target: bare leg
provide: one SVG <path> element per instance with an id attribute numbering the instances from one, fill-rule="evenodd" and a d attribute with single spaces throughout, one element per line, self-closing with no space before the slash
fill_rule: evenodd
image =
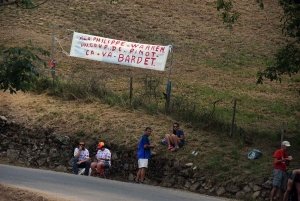
<path id="1" fill-rule="evenodd" d="M 285 192 L 283 197 L 283 201 L 287 201 L 293 186 L 293 182 L 290 178 L 288 181 L 287 188 L 286 192 Z"/>
<path id="2" fill-rule="evenodd" d="M 97 165 L 97 172 L 100 173 L 101 173 L 101 169 L 105 168 L 104 167 L 104 163 L 103 162 L 99 162 Z"/>
<path id="3" fill-rule="evenodd" d="M 93 174 L 96 173 L 96 171 L 97 163 L 95 162 L 94 161 L 91 165 L 91 176 L 95 175 Z"/>
<path id="4" fill-rule="evenodd" d="M 280 189 L 278 190 L 280 190 L 279 193 L 279 201 L 283 201 L 284 190 Z"/>
<path id="5" fill-rule="evenodd" d="M 137 173 L 137 175 L 135 179 L 136 182 L 140 182 L 139 181 L 141 177 L 141 168 L 140 168 Z"/>
<path id="6" fill-rule="evenodd" d="M 165 137 L 169 148 L 171 145 L 171 135 L 170 134 L 166 134 Z"/>
<path id="7" fill-rule="evenodd" d="M 144 182 L 146 170 L 146 168 L 141 168 L 140 171 L 141 169 L 140 181 L 143 182 Z"/>
<path id="8" fill-rule="evenodd" d="M 300 199 L 300 183 L 296 182 L 295 183 L 297 191 L 297 197 L 299 201 Z"/>
<path id="9" fill-rule="evenodd" d="M 176 135 L 173 134 L 172 137 L 172 143 L 176 146 L 174 147 L 178 147 L 179 139 Z"/>
<path id="10" fill-rule="evenodd" d="M 276 186 L 275 188 L 274 186 L 271 191 L 271 196 L 270 201 L 273 201 L 273 199 L 277 190 Z"/>

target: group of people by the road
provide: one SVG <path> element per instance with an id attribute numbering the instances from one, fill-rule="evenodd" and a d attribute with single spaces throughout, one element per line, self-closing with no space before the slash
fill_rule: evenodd
<path id="1" fill-rule="evenodd" d="M 287 152 L 288 148 L 292 145 L 287 141 L 283 141 L 281 144 L 281 149 L 276 150 L 274 154 L 274 159 L 273 166 L 274 164 L 273 177 L 273 187 L 271 191 L 271 195 L 270 200 L 272 201 L 274 198 L 277 191 L 279 191 L 279 201 L 288 201 L 291 193 L 293 189 L 296 189 L 296 196 L 295 200 L 296 200 L 300 201 L 300 169 L 298 169 L 292 170 L 288 175 L 287 173 L 288 167 L 292 159 L 293 159 L 291 155 L 290 157 Z"/>
<path id="2" fill-rule="evenodd" d="M 79 142 L 78 147 L 75 148 L 74 153 L 73 166 L 74 174 L 78 174 L 80 168 L 85 168 L 84 175 L 88 176 L 103 175 L 105 169 L 111 168 L 111 153 L 109 149 L 105 147 L 105 143 L 100 141 L 97 145 L 97 152 L 95 156 L 95 162 L 91 163 L 88 149 L 85 148 L 85 142 Z M 146 169 L 148 168 L 149 160 L 151 157 L 151 149 L 155 148 L 155 144 L 150 144 L 149 136 L 150 136 L 153 130 L 149 127 L 144 128 L 144 133 L 141 137 L 138 144 L 137 158 L 138 160 L 138 171 L 134 183 L 140 184 L 144 184 L 145 177 L 146 173 Z M 164 139 L 169 150 L 173 152 L 177 151 L 181 147 L 184 145 L 185 139 L 183 130 L 180 130 L 179 123 L 175 122 L 173 125 L 173 132 L 170 134 L 166 134 Z"/>

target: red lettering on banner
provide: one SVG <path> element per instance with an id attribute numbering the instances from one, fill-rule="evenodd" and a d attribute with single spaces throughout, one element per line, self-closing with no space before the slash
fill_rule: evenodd
<path id="1" fill-rule="evenodd" d="M 91 54 L 92 55 L 94 55 L 94 51 L 92 49 Z"/>
<path id="2" fill-rule="evenodd" d="M 138 48 L 143 49 L 144 46 L 142 45 Z"/>
<path id="3" fill-rule="evenodd" d="M 145 50 L 146 48 L 146 50 L 150 50 L 150 46 L 146 46 Z"/>
<path id="4" fill-rule="evenodd" d="M 109 46 L 107 45 L 105 45 L 104 48 L 105 49 Z"/>
<path id="5" fill-rule="evenodd" d="M 148 60 L 151 59 L 146 57 L 144 63 L 144 65 L 148 65 Z"/>
<path id="6" fill-rule="evenodd" d="M 159 51 L 159 46 L 157 46 L 155 51 Z"/>
<path id="7" fill-rule="evenodd" d="M 143 55 L 143 51 L 141 50 L 140 49 L 139 54 Z"/>
<path id="8" fill-rule="evenodd" d="M 134 63 L 135 61 L 135 56 L 132 56 L 131 61 L 131 63 Z"/>
<path id="9" fill-rule="evenodd" d="M 121 46 L 124 46 L 125 44 L 124 40 L 122 43 L 121 41 Z"/>
<path id="10" fill-rule="evenodd" d="M 83 43 L 82 42 L 81 47 L 88 47 L 88 44 Z"/>
<path id="11" fill-rule="evenodd" d="M 119 54 L 118 58 L 118 62 L 134 63 L 139 64 L 142 62 L 143 62 L 143 64 L 148 66 L 150 66 L 148 65 L 155 66 L 154 63 L 156 59 L 156 58 L 145 57 L 147 58 L 143 59 L 143 57 L 137 57 L 133 55 L 129 55 L 125 56 L 124 54 Z"/>
<path id="12" fill-rule="evenodd" d="M 152 57 L 155 57 L 156 52 L 152 52 Z"/>
<path id="13" fill-rule="evenodd" d="M 116 45 L 120 44 L 120 41 L 118 41 L 117 40 Z"/>
<path id="14" fill-rule="evenodd" d="M 137 64 L 141 63 L 142 59 L 142 57 L 138 57 Z"/>
<path id="15" fill-rule="evenodd" d="M 135 48 L 139 46 L 138 44 L 131 44 L 132 47 Z"/>
<path id="16" fill-rule="evenodd" d="M 117 48 L 115 46 L 112 46 L 112 51 L 113 51 Z"/>
<path id="17" fill-rule="evenodd" d="M 98 44 L 100 45 L 97 47 L 101 48 L 102 46 L 102 44 Z"/>
<path id="18" fill-rule="evenodd" d="M 160 52 L 164 53 L 165 47 L 161 47 Z"/>
<path id="19" fill-rule="evenodd" d="M 130 49 L 130 53 L 134 52 L 134 49 Z"/>
<path id="20" fill-rule="evenodd" d="M 147 52 L 146 51 L 145 56 L 149 56 L 149 54 L 151 53 Z"/>
<path id="21" fill-rule="evenodd" d="M 112 46 L 115 42 L 115 40 L 112 40 L 111 44 Z"/>
<path id="22" fill-rule="evenodd" d="M 124 59 L 124 55 L 123 54 L 119 54 L 118 61 L 118 62 L 122 62 Z"/>
<path id="23" fill-rule="evenodd" d="M 130 56 L 128 55 L 127 57 L 126 55 L 125 62 L 128 62 L 129 64 L 130 60 Z"/>
<path id="24" fill-rule="evenodd" d="M 90 37 L 81 36 L 79 40 L 90 40 Z"/>
<path id="25" fill-rule="evenodd" d="M 119 51 L 121 52 L 121 47 L 119 47 Z"/>
<path id="26" fill-rule="evenodd" d="M 107 57 L 112 57 L 112 52 L 109 52 L 109 53 Z"/>
<path id="27" fill-rule="evenodd" d="M 104 57 L 105 56 L 107 52 L 103 52 L 102 50 L 102 56 Z"/>
<path id="28" fill-rule="evenodd" d="M 88 54 L 89 50 L 86 51 L 86 56 L 90 55 Z"/>
<path id="29" fill-rule="evenodd" d="M 151 50 L 155 51 L 155 46 L 151 46 Z"/>
<path id="30" fill-rule="evenodd" d="M 154 61 L 157 59 L 155 58 L 151 58 L 152 62 L 151 65 L 154 66 L 155 66 L 154 63 Z"/>

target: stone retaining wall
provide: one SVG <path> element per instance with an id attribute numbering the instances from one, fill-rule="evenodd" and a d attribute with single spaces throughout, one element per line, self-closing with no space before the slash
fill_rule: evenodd
<path id="1" fill-rule="evenodd" d="M 169 188 L 181 189 L 198 193 L 238 199 L 244 200 L 248 199 L 261 200 L 269 200 L 272 182 L 271 177 L 252 180 L 251 178 L 245 178 L 242 183 L 239 182 L 243 179 L 235 178 L 225 183 L 220 184 L 215 181 L 212 175 L 205 175 L 191 163 L 183 164 L 178 160 L 169 160 L 153 154 L 147 172 L 145 184 L 156 185 Z M 72 162 L 73 152 L 78 143 L 76 140 L 66 136 L 62 136 L 55 134 L 54 130 L 50 130 L 40 129 L 30 130 L 7 120 L 5 116 L 0 116 L 0 156 L 5 157 L 14 162 L 24 164 L 25 166 L 38 168 L 42 167 L 51 169 L 56 171 L 72 173 Z M 112 155 L 112 167 L 106 171 L 106 178 L 123 181 L 132 182 L 137 172 L 136 148 L 119 149 L 117 145 L 106 143 L 107 148 L 111 149 Z M 97 150 L 91 148 L 97 145 L 97 141 L 87 141 L 86 146 L 90 152 L 90 156 L 94 156 Z"/>

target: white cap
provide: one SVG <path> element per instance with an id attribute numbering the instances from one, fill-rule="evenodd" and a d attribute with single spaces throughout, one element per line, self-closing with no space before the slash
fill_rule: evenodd
<path id="1" fill-rule="evenodd" d="M 291 146 L 289 142 L 288 141 L 284 141 L 283 140 L 282 145 L 289 147 Z"/>

